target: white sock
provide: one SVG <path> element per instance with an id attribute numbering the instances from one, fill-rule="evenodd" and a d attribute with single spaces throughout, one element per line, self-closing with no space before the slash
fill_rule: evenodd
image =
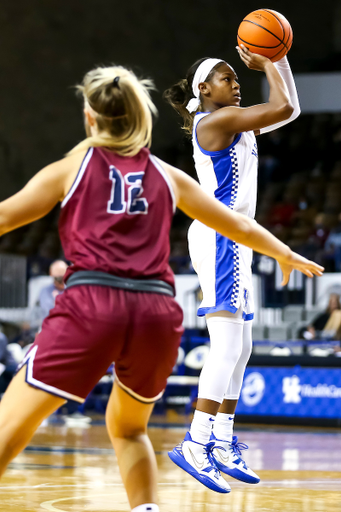
<path id="1" fill-rule="evenodd" d="M 133 509 L 132 508 L 132 512 L 159 512 L 159 508 L 158 505 L 149 503 L 148 504 L 144 504 L 136 507 Z"/>
<path id="2" fill-rule="evenodd" d="M 213 432 L 216 438 L 220 440 L 225 441 L 232 442 L 234 420 L 235 414 L 227 414 L 218 412 L 214 423 Z"/>
<path id="3" fill-rule="evenodd" d="M 193 440 L 198 443 L 206 445 L 210 440 L 212 429 L 215 420 L 215 416 L 201 411 L 196 410 L 194 414 L 193 420 L 190 429 L 190 434 Z"/>

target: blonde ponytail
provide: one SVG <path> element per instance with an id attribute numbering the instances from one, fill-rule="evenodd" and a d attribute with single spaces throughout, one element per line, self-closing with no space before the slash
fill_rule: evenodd
<path id="1" fill-rule="evenodd" d="M 107 67 L 97 68 L 87 73 L 84 78 L 83 84 L 76 87 L 84 96 L 85 104 L 90 106 L 90 110 L 95 117 L 98 130 L 96 135 L 90 136 L 81 142 L 68 153 L 70 155 L 90 147 L 104 146 L 123 156 L 134 156 L 144 147 L 150 147 L 152 136 L 152 114 L 157 115 L 157 110 L 151 99 L 149 91 L 155 88 L 151 80 L 139 80 L 134 73 L 120 66 Z"/>

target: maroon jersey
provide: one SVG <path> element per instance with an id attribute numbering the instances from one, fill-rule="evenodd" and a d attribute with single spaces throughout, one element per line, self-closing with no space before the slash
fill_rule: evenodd
<path id="1" fill-rule="evenodd" d="M 170 250 L 169 233 L 175 206 L 175 200 L 169 180 L 162 167 L 147 149 L 142 149 L 135 157 L 123 157 L 102 148 L 90 148 L 85 157 L 73 185 L 62 203 L 59 224 L 59 232 L 66 259 L 72 263 L 67 272 L 65 280 L 74 272 L 82 270 L 102 271 L 116 276 L 143 279 L 160 279 L 174 286 L 174 277 L 168 263 Z"/>

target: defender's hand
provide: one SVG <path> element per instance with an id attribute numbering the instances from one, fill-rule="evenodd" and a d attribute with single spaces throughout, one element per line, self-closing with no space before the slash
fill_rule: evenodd
<path id="1" fill-rule="evenodd" d="M 320 276 L 323 274 L 324 268 L 321 266 L 305 258 L 294 252 L 291 252 L 288 258 L 286 258 L 286 261 L 278 261 L 283 274 L 283 279 L 281 285 L 284 286 L 288 283 L 290 275 L 293 269 L 296 269 L 300 271 L 304 274 L 309 277 L 313 277 L 313 275 Z"/>

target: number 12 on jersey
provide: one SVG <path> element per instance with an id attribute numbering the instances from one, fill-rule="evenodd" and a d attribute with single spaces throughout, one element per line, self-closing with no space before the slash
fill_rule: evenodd
<path id="1" fill-rule="evenodd" d="M 148 204 L 147 199 L 141 196 L 143 192 L 142 180 L 145 172 L 132 172 L 127 174 L 124 179 L 119 170 L 113 166 L 110 166 L 109 179 L 112 181 L 111 196 L 108 202 L 107 212 L 113 214 L 127 213 L 132 215 L 137 214 L 148 214 Z M 127 184 L 127 202 L 125 199 L 125 190 Z"/>

